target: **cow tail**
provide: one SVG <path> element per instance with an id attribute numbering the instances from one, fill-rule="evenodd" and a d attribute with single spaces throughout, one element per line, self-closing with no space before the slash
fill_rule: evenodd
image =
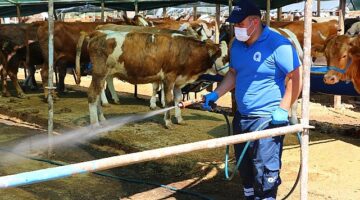
<path id="1" fill-rule="evenodd" d="M 81 77 L 80 62 L 82 46 L 85 38 L 88 35 L 84 32 L 81 32 L 80 35 L 77 45 L 76 50 L 76 78 L 77 76 L 76 80 L 76 84 L 79 85 L 81 81 Z"/>

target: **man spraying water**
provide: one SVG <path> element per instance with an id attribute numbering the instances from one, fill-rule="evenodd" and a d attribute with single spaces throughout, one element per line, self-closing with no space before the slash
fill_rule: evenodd
<path id="1" fill-rule="evenodd" d="M 261 14 L 259 9 L 251 1 L 243 0 L 235 4 L 235 6 L 227 21 L 235 24 L 235 39 L 230 50 L 230 70 L 215 91 L 204 96 L 205 100 L 203 106 L 204 109 L 211 110 L 211 103 L 216 101 L 227 92 L 235 88 L 235 94 L 238 109 L 233 121 L 234 134 L 240 134 L 250 132 L 257 130 L 288 125 L 288 110 L 298 97 L 302 87 L 301 76 L 302 70 L 299 59 L 295 50 L 288 39 L 273 31 L 261 23 Z M 283 136 L 277 136 L 258 140 L 250 142 L 249 146 L 241 163 L 239 169 L 243 181 L 244 195 L 248 200 L 259 199 L 276 199 L 277 189 L 281 182 L 280 175 L 282 147 L 283 145 Z M 238 160 L 246 144 L 235 144 L 235 155 Z M 289 80 L 285 87 L 285 80 L 286 76 Z"/>

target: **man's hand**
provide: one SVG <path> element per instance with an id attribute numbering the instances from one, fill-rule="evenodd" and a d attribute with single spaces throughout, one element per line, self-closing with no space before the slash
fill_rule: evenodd
<path id="1" fill-rule="evenodd" d="M 272 114 L 272 119 L 271 123 L 275 125 L 278 125 L 288 123 L 288 111 L 280 107 L 278 107 Z"/>
<path id="2" fill-rule="evenodd" d="M 216 92 L 212 92 L 210 93 L 206 94 L 208 95 L 203 96 L 204 100 L 204 102 L 202 106 L 202 107 L 204 110 L 208 110 L 208 111 L 212 110 L 211 106 L 209 104 L 210 102 L 214 102 L 218 100 L 219 96 Z"/>

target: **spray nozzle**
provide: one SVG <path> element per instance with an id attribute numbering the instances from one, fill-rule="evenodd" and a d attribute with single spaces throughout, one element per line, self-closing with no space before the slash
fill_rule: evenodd
<path id="1" fill-rule="evenodd" d="M 194 104 L 203 102 L 203 99 L 194 99 L 192 100 L 191 100 L 179 102 L 177 106 L 182 109 L 189 106 Z"/>
<path id="2" fill-rule="evenodd" d="M 201 99 L 195 99 L 179 102 L 177 106 L 182 109 L 191 105 L 198 103 L 202 103 L 206 100 L 205 99 L 203 96 Z M 214 110 L 217 108 L 217 104 L 213 101 L 209 101 L 209 105 L 213 111 Z"/>

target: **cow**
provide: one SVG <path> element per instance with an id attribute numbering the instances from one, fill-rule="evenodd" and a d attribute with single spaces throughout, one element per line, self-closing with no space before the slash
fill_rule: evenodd
<path id="1" fill-rule="evenodd" d="M 195 39 L 199 37 L 198 36 L 197 34 L 191 31 L 187 31 L 183 30 L 183 31 L 165 29 L 161 29 L 153 27 L 145 27 L 133 26 L 123 25 L 108 24 L 104 25 L 101 25 L 96 28 L 96 30 L 106 30 L 128 32 L 132 31 L 152 33 L 160 33 L 177 34 L 182 35 L 185 37 L 190 37 Z M 162 84 L 158 82 L 154 82 L 156 83 L 153 83 L 153 91 L 152 96 L 150 100 L 150 109 L 155 109 L 156 107 L 156 95 L 158 91 L 162 88 Z M 115 103 L 119 103 L 119 100 L 115 90 L 112 77 L 108 77 L 107 80 L 107 85 L 111 94 L 111 96 Z M 80 37 L 77 49 L 77 61 L 76 66 L 78 79 L 79 79 L 80 71 L 80 63 L 78 58 L 80 57 L 78 53 L 81 53 L 82 42 Z M 165 103 L 164 98 L 162 98 L 161 101 L 162 105 L 165 106 Z M 187 27 L 187 30 L 191 29 L 191 27 Z M 163 93 L 163 89 L 161 92 Z M 165 96 L 161 95 L 162 97 Z M 83 37 L 86 35 L 82 36 Z"/>
<path id="2" fill-rule="evenodd" d="M 17 73 L 20 62 L 24 63 L 29 68 L 30 61 L 34 61 L 34 58 L 31 58 L 27 52 L 36 48 L 36 45 L 30 45 L 37 39 L 36 31 L 40 24 L 41 23 L 33 23 L 31 24 L 8 24 L 0 26 L 0 38 L 1 48 L 0 52 L 1 56 L 1 61 L 0 61 L 3 66 L 1 73 L 2 80 L 3 86 L 3 96 L 11 96 L 7 89 L 6 77 L 9 76 L 13 83 L 17 92 L 17 96 L 21 98 L 25 96 L 18 82 L 17 77 Z"/>
<path id="3" fill-rule="evenodd" d="M 35 65 L 42 65 L 44 61 L 42 55 L 39 43 L 37 42 L 33 42 L 28 45 L 28 47 L 24 46 L 16 49 L 6 60 L 2 61 L 7 67 L 6 72 L 2 71 L 3 95 L 7 97 L 11 95 L 7 89 L 6 75 L 8 75 L 12 81 L 14 85 L 17 92 L 17 97 L 21 98 L 25 97 L 23 91 L 18 83 L 17 75 L 19 66 L 23 64 L 28 68 L 29 72 L 28 76 L 27 76 L 25 81 L 28 86 L 36 87 L 36 83 L 34 75 L 35 75 Z M 27 54 L 27 49 L 29 49 L 29 54 Z M 28 56 L 28 61 L 26 60 Z"/>
<path id="4" fill-rule="evenodd" d="M 324 51 L 327 61 L 327 65 L 331 67 L 329 71 L 324 75 L 324 82 L 327 84 L 334 84 L 340 81 L 352 81 L 354 85 L 356 91 L 360 94 L 360 35 L 352 37 L 347 35 L 340 35 L 342 36 L 337 36 L 330 39 L 325 48 Z"/>
<path id="5" fill-rule="evenodd" d="M 356 17 L 358 18 L 346 18 L 344 21 L 344 30 L 345 28 L 344 33 L 345 33 L 351 28 L 354 23 L 360 22 L 360 17 Z"/>
<path id="6" fill-rule="evenodd" d="M 198 34 L 191 31 L 186 31 L 186 30 L 180 31 L 165 29 L 160 29 L 153 27 L 144 27 L 136 26 L 122 25 L 110 24 L 101 25 L 97 26 L 96 30 L 101 30 L 124 31 L 138 31 L 152 33 L 166 33 L 183 35 L 187 37 L 198 38 Z M 78 40 L 76 56 L 76 68 L 77 80 L 81 80 L 78 78 L 81 76 L 80 57 L 81 53 L 83 50 L 83 42 L 87 43 L 86 39 L 87 33 L 83 32 Z M 112 78 L 108 76 L 107 81 L 107 86 L 111 95 L 111 97 L 115 104 L 119 104 L 119 100 L 114 87 Z M 150 102 L 150 108 L 155 110 L 156 106 L 156 96 L 157 92 L 161 87 L 161 83 L 153 83 L 153 93 Z M 102 94 L 101 98 L 102 104 L 107 104 L 107 100 L 103 92 Z M 163 98 L 162 100 L 162 105 L 165 105 Z M 187 30 L 191 29 L 192 31 L 191 27 L 187 27 Z M 79 82 L 76 83 L 79 84 Z"/>
<path id="7" fill-rule="evenodd" d="M 352 25 L 346 32 L 347 35 L 349 35 L 353 36 L 359 34 L 360 34 L 360 22 L 357 22 L 353 24 Z"/>
<path id="8" fill-rule="evenodd" d="M 224 43 L 220 46 L 215 44 L 211 41 L 202 41 L 177 34 L 161 33 L 127 32 L 102 30 L 91 33 L 88 48 L 91 61 L 93 63 L 92 80 L 88 92 L 88 99 L 90 115 L 90 123 L 96 125 L 105 120 L 99 101 L 99 96 L 104 86 L 105 80 L 110 75 L 134 84 L 142 84 L 147 83 L 160 82 L 164 85 L 166 104 L 169 107 L 174 98 L 175 106 L 181 100 L 181 88 L 187 84 L 194 81 L 202 74 L 209 71 L 216 72 L 217 69 L 225 65 L 228 60 L 227 51 L 227 47 Z M 166 111 L 164 118 L 166 128 L 171 128 L 170 111 Z M 183 123 L 180 109 L 175 107 L 175 112 L 176 122 L 180 124 Z"/>

